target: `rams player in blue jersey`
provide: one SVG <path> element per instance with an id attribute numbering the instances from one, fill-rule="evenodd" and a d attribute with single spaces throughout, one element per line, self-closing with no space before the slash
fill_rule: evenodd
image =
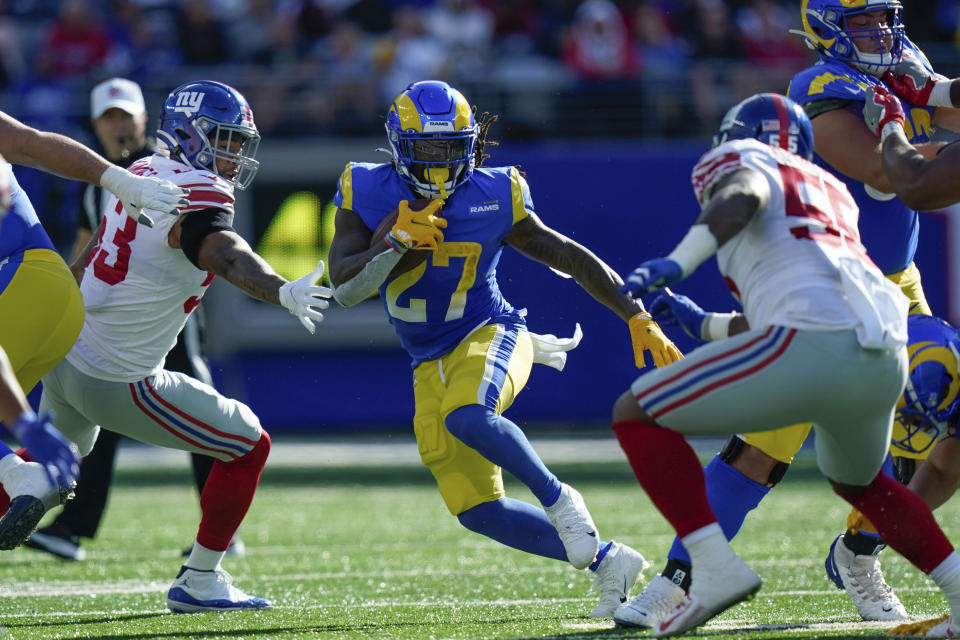
<path id="1" fill-rule="evenodd" d="M 860 235 L 872 259 L 911 301 L 911 313 L 931 314 L 913 258 L 917 247 L 918 213 L 898 197 L 882 167 L 880 149 L 873 131 L 864 122 L 862 112 L 868 88 L 883 85 L 890 70 L 907 58 L 929 70 L 930 66 L 922 52 L 906 37 L 901 19 L 902 4 L 895 0 L 801 0 L 802 36 L 820 58 L 816 64 L 797 73 L 789 86 L 789 97 L 804 107 L 813 125 L 816 161 L 844 181 L 860 208 Z M 806 423 L 775 431 L 735 436 L 705 470 L 711 503 L 728 538 L 736 534 L 746 516 L 782 477 L 811 429 Z M 864 620 L 901 620 L 907 617 L 906 610 L 884 580 L 875 554 L 883 545 L 871 523 L 853 509 L 847 521 L 847 532 L 833 543 L 827 563 L 829 577 L 851 597 Z M 647 586 L 651 626 L 676 603 L 690 584 L 689 558 L 679 541 L 675 541 L 662 575 Z M 958 110 L 937 109 L 925 102 L 904 103 L 906 136 L 924 157 L 934 157 L 943 144 L 929 141 L 933 125 L 958 129 Z M 892 450 L 901 480 L 908 481 L 915 464 L 929 453 L 914 450 L 900 425 L 895 425 Z"/>
<path id="2" fill-rule="evenodd" d="M 55 251 L 29 200 L 16 181 L 8 162 L 36 167 L 62 176 L 104 186 L 130 205 L 130 215 L 149 225 L 153 221 L 141 210 L 174 211 L 187 192 L 168 181 L 134 175 L 110 163 L 85 146 L 58 134 L 37 131 L 0 111 L 0 152 L 7 160 L 0 163 L 0 169 L 9 199 L 9 209 L 0 224 L 0 348 L 7 356 L 13 374 L 22 391 L 27 392 L 70 351 L 83 323 L 84 313 L 80 291 L 70 269 Z M 26 449 L 17 453 L 0 443 L 0 549 L 10 549 L 20 544 L 30 533 L 46 510 L 60 501 L 77 476 L 76 450 L 51 425 L 48 416 L 38 417 L 14 398 L 23 411 L 18 420 L 6 424 Z"/>
<path id="3" fill-rule="evenodd" d="M 638 363 L 642 366 L 644 350 L 650 350 L 658 367 L 682 357 L 639 304 L 617 290 L 622 281 L 613 270 L 585 248 L 545 226 L 535 214 L 527 183 L 517 167 L 481 167 L 488 128 L 495 117 L 476 116 L 464 96 L 445 82 L 427 81 L 411 84 L 390 106 L 386 126 L 393 162 L 381 164 L 349 163 L 341 175 L 335 201 L 339 208 L 329 260 L 335 298 L 346 307 L 358 303 L 378 290 L 401 343 L 413 359 L 415 408 L 413 425 L 422 462 L 431 470 L 448 509 L 466 528 L 518 549 L 593 570 L 602 599 L 590 615 L 608 617 L 628 593 L 646 563 L 638 552 L 620 543 L 601 540 L 579 493 L 548 470 L 519 427 L 502 415 L 526 383 L 533 363 L 564 347 L 527 332 L 523 315 L 502 297 L 495 271 L 504 245 L 573 277 L 586 291 L 629 323 Z M 541 507 L 505 497 L 501 467 L 522 481 L 540 502 Z M 391 275 L 405 251 L 428 248 L 431 258 L 403 273 Z M 370 247 L 372 232 L 399 205 L 398 220 L 379 246 Z M 414 212 L 407 202 L 414 199 L 430 199 L 427 208 Z"/>

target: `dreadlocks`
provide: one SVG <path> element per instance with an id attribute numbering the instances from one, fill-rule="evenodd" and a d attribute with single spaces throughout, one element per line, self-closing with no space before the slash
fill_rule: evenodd
<path id="1" fill-rule="evenodd" d="M 499 116 L 485 111 L 478 116 L 476 104 L 472 108 L 473 114 L 478 127 L 478 135 L 475 150 L 474 158 L 476 167 L 481 167 L 485 159 L 489 158 L 490 154 L 484 152 L 487 145 L 492 147 L 499 146 L 499 142 L 486 139 L 491 125 L 498 120 Z"/>
<path id="2" fill-rule="evenodd" d="M 484 153 L 486 146 L 494 147 L 499 145 L 498 141 L 487 139 L 488 133 L 492 124 L 498 120 L 499 115 L 490 113 L 485 111 L 478 116 L 476 104 L 472 108 L 474 117 L 478 127 L 478 133 L 474 156 L 475 162 L 475 167 L 481 167 L 486 159 L 490 157 L 490 153 Z M 518 165 L 516 166 L 521 176 L 525 177 L 525 173 Z"/>

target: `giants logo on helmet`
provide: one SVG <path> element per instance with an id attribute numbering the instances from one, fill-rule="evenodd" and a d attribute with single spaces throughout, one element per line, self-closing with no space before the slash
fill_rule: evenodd
<path id="1" fill-rule="evenodd" d="M 176 97 L 176 104 L 173 111 L 184 113 L 187 118 L 191 117 L 197 113 L 205 96 L 202 92 L 187 91 L 179 93 Z"/>

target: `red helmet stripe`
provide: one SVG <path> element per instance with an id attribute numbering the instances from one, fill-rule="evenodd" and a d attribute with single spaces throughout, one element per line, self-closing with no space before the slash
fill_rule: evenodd
<path id="1" fill-rule="evenodd" d="M 785 150 L 789 150 L 789 118 L 787 106 L 782 96 L 778 94 L 772 94 L 772 98 L 776 109 L 779 122 L 779 146 Z"/>

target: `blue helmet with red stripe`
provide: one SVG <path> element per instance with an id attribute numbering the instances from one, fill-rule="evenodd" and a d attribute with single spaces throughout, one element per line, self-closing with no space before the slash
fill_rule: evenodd
<path id="1" fill-rule="evenodd" d="M 253 181 L 260 164 L 254 159 L 260 140 L 249 104 L 239 92 L 225 84 L 213 81 L 198 81 L 182 85 L 171 92 L 163 104 L 158 137 L 169 149 L 171 155 L 196 168 L 208 170 L 219 175 L 217 159 L 227 161 L 231 168 L 223 177 L 234 183 L 237 189 L 245 189 Z"/>
<path id="2" fill-rule="evenodd" d="M 811 160 L 814 152 L 814 143 L 812 126 L 808 116 L 800 105 L 783 95 L 772 93 L 760 93 L 743 100 L 727 112 L 713 141 L 713 146 L 717 146 L 729 140 L 754 138 L 771 146 L 779 147 Z"/>

